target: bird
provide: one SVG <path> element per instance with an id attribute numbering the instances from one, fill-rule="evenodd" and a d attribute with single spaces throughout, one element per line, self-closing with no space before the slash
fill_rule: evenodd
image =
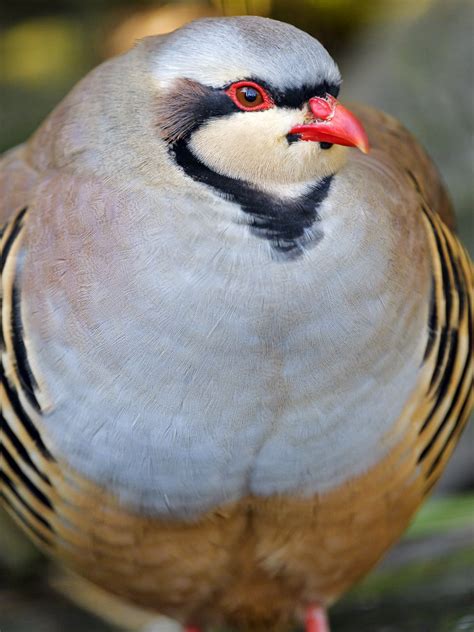
<path id="1" fill-rule="evenodd" d="M 327 609 L 372 568 L 402 533 L 440 476 L 468 420 L 473 401 L 473 268 L 456 234 L 452 205 L 435 166 L 417 141 L 396 119 L 367 105 L 344 106 L 338 96 L 342 78 L 335 61 L 315 38 L 291 25 L 259 16 L 200 19 L 168 34 L 141 39 L 129 52 L 103 63 L 81 80 L 25 143 L 5 153 L 0 162 L 0 220 L 2 227 L 2 358 L 0 487 L 2 504 L 39 547 L 89 581 L 131 603 L 176 619 L 189 632 L 221 624 L 237 630 L 288 630 L 302 624 L 308 632 L 328 631 Z"/>

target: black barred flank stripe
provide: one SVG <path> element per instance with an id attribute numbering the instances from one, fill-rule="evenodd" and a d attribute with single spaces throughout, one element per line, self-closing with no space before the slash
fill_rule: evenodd
<path id="1" fill-rule="evenodd" d="M 30 477 L 33 473 L 45 483 L 51 485 L 49 478 L 37 466 L 20 439 L 16 429 L 12 428 L 3 411 L 0 420 L 0 482 L 4 489 L 10 489 L 10 498 L 5 492 L 1 494 L 2 499 L 13 513 L 33 535 L 46 543 L 50 544 L 30 521 L 40 524 L 52 532 L 51 526 L 45 517 L 39 514 L 22 495 L 21 490 L 28 491 L 41 505 L 49 510 L 53 508 L 50 500 Z M 23 335 L 23 326 L 21 314 L 20 294 L 14 283 L 11 297 L 2 296 L 3 302 L 11 298 L 11 314 L 10 327 L 2 331 L 2 349 L 5 349 L 5 337 L 10 334 L 15 356 L 12 360 L 25 397 L 36 410 L 41 411 L 34 390 L 37 384 L 30 367 Z M 48 459 L 52 458 L 32 420 L 23 406 L 18 393 L 5 375 L 4 366 L 0 363 L 0 377 L 6 400 L 11 407 L 15 421 L 20 425 L 35 445 L 39 453 Z M 21 233 L 24 217 L 27 209 L 23 208 L 9 225 L 4 228 L 3 238 L 1 270 L 3 274 L 9 256 L 16 241 Z M 19 484 L 18 488 L 7 473 L 7 469 L 13 473 Z M 5 442 L 1 438 L 8 439 L 10 449 Z M 16 499 L 15 504 L 10 500 L 14 495 Z M 2 462 L 5 468 L 1 468 Z M 21 506 L 22 510 L 17 509 Z"/>
<path id="2" fill-rule="evenodd" d="M 23 326 L 21 312 L 21 294 L 18 290 L 16 283 L 14 283 L 12 293 L 11 320 L 12 342 L 15 355 L 15 362 L 17 369 L 17 373 L 24 390 L 24 393 L 31 404 L 39 413 L 41 409 L 35 394 L 35 388 L 37 388 L 37 383 L 32 371 L 28 357 L 25 343 L 23 335 Z"/>
<path id="3" fill-rule="evenodd" d="M 463 315 L 466 311 L 468 337 L 467 352 L 462 374 L 452 401 L 450 408 L 447 413 L 448 416 L 455 407 L 461 396 L 462 387 L 465 383 L 466 378 L 472 358 L 471 357 L 473 346 L 472 314 L 470 301 L 466 295 L 466 299 L 463 305 Z M 429 469 L 428 476 L 432 473 L 442 458 L 458 428 L 462 424 L 474 385 L 471 379 L 465 400 L 458 415 L 458 417 L 437 456 Z M 466 286 L 468 281 L 464 278 Z"/>
<path id="4" fill-rule="evenodd" d="M 462 374 L 458 383 L 449 408 L 438 427 L 418 458 L 418 463 L 422 462 L 430 451 L 450 419 L 454 409 L 459 401 L 462 390 L 465 383 L 465 378 L 469 368 L 470 360 L 469 354 L 467 354 Z M 454 357 L 453 362 L 454 362 L 458 347 L 453 345 L 451 356 Z M 447 372 L 443 375 L 443 379 L 447 379 L 448 383 L 451 376 L 451 372 Z M 434 407 L 435 409 L 439 404 L 443 396 L 442 395 L 440 400 L 439 396 Z"/>
<path id="5" fill-rule="evenodd" d="M 436 297 L 436 282 L 433 277 L 430 298 L 430 310 L 428 326 L 428 338 L 423 359 L 423 364 L 432 352 L 436 338 L 436 334 L 438 327 L 438 315 Z"/>
<path id="6" fill-rule="evenodd" d="M 15 517 L 25 528 L 28 531 L 36 538 L 51 548 L 53 546 L 53 542 L 47 538 L 41 533 L 32 525 L 28 522 L 21 512 L 13 505 L 5 494 L 0 491 L 0 498 L 1 500 L 15 516 Z"/>
<path id="7" fill-rule="evenodd" d="M 40 434 L 30 418 L 25 411 L 20 402 L 18 395 L 5 376 L 2 373 L 1 378 L 1 382 L 6 392 L 7 398 L 11 405 L 16 416 L 25 430 L 38 447 L 44 457 L 50 460 L 54 460 L 52 456 L 43 441 Z"/>
<path id="8" fill-rule="evenodd" d="M 405 171 L 413 183 L 416 191 L 419 194 L 423 197 L 423 193 L 420 186 L 418 181 L 414 173 L 409 169 L 405 169 Z"/>
<path id="9" fill-rule="evenodd" d="M 2 439 L 4 435 L 6 426 L 6 420 L 4 416 L 2 411 L 0 411 L 0 451 L 1 449 L 2 443 Z M 1 363 L 0 364 L 0 373 L 3 378 L 3 369 Z M 2 464 L 0 459 L 0 474 L 1 472 L 1 468 Z M 0 486 L 0 499 L 1 497 L 1 484 Z"/>
<path id="10" fill-rule="evenodd" d="M 0 447 L 0 458 L 4 458 L 6 463 L 31 493 L 43 505 L 49 509 L 53 509 L 52 503 L 49 499 L 30 479 L 23 471 L 9 452 L 3 443 Z"/>
<path id="11" fill-rule="evenodd" d="M 467 421 L 466 415 L 467 411 L 467 407 L 471 397 L 471 390 L 474 386 L 471 380 L 470 388 L 469 388 L 463 404 L 458 416 L 458 417 L 449 434 L 431 465 L 427 473 L 427 477 L 431 476 L 441 460 L 443 456 L 451 444 L 456 432 L 463 422 L 463 421 Z"/>
<path id="12" fill-rule="evenodd" d="M 3 272 L 4 267 L 7 258 L 12 246 L 18 235 L 22 227 L 22 221 L 25 214 L 27 210 L 27 206 L 18 213 L 12 224 L 12 228 L 7 240 L 4 246 L 2 253 L 1 271 Z"/>
<path id="13" fill-rule="evenodd" d="M 430 384 L 429 392 L 431 392 L 434 386 L 439 380 L 442 374 L 442 370 L 445 365 L 445 360 L 446 356 L 449 352 L 449 342 L 451 333 L 447 326 L 442 326 L 439 337 L 439 342 L 437 358 Z M 433 406 L 420 431 L 423 432 L 430 422 L 436 410 L 436 404 Z"/>
<path id="14" fill-rule="evenodd" d="M 1 428 L 3 433 L 9 440 L 25 464 L 35 471 L 35 472 L 43 481 L 49 485 L 51 485 L 50 481 L 47 475 L 42 472 L 32 460 L 27 450 L 10 427 L 6 419 L 2 415 L 1 421 L 2 423 Z"/>
<path id="15" fill-rule="evenodd" d="M 449 338 L 447 359 L 443 373 L 439 381 L 436 392 L 437 396 L 435 401 L 434 408 L 436 408 L 440 405 L 447 393 L 449 387 L 458 353 L 459 339 L 459 333 L 457 329 L 451 329 L 449 333 Z"/>
<path id="16" fill-rule="evenodd" d="M 0 278 L 0 351 L 3 351 L 5 348 L 5 339 L 3 329 L 3 320 L 2 316 L 3 312 L 3 301 L 4 303 L 3 296 L 4 292 L 3 290 L 3 286 L 1 282 L 1 275 Z M 3 375 L 3 365 L 2 360 L 0 355 L 0 371 Z M 2 270 L 4 263 L 4 254 L 2 249 Z"/>
<path id="17" fill-rule="evenodd" d="M 48 529 L 49 531 L 53 532 L 53 529 L 48 520 L 41 515 L 35 510 L 31 507 L 29 503 L 23 498 L 16 488 L 16 487 L 5 472 L 0 471 L 0 479 L 11 491 L 21 504 L 27 511 L 30 514 L 40 523 Z"/>
<path id="18" fill-rule="evenodd" d="M 432 287 L 436 297 L 436 282 L 441 282 L 445 308 L 444 314 L 431 306 L 428 326 L 431 331 L 438 329 L 439 346 L 428 393 L 434 397 L 434 402 L 420 430 L 420 435 L 429 426 L 443 402 L 449 404 L 448 408 L 418 457 L 418 463 L 425 462 L 429 463 L 426 474 L 427 480 L 432 477 L 445 455 L 464 426 L 464 422 L 468 416 L 468 407 L 472 394 L 472 379 L 469 377 L 472 359 L 472 316 L 468 290 L 470 281 L 466 276 L 461 259 L 453 250 L 449 236 L 441 221 L 435 219 L 427 209 L 422 207 L 435 240 L 436 248 L 433 254 L 438 259 L 441 269 L 441 279 L 436 279 Z M 459 342 L 467 329 L 467 347 L 464 352 Z M 455 322 L 453 308 L 454 296 L 458 302 L 458 315 Z M 438 446 L 442 433 L 451 425 L 446 437 L 442 439 L 442 445 Z M 434 481 L 430 481 L 425 491 L 428 492 L 437 480 L 437 475 Z M 434 343 L 429 340 L 427 345 L 432 349 Z M 431 354 L 425 352 L 425 359 Z"/>
<path id="19" fill-rule="evenodd" d="M 467 301 L 466 292 L 467 281 L 465 280 L 463 274 L 463 282 L 461 282 L 461 278 L 459 272 L 460 263 L 453 253 L 451 245 L 448 238 L 445 238 L 445 242 L 448 253 L 449 258 L 452 264 L 452 269 L 454 281 L 454 287 L 457 293 L 458 298 L 459 302 L 459 320 L 461 320 L 465 310 Z"/>
<path id="20" fill-rule="evenodd" d="M 452 290 L 448 265 L 443 247 L 437 229 L 425 208 L 424 210 L 427 218 L 431 225 L 435 239 L 441 267 L 442 277 L 442 288 L 445 301 L 445 321 L 448 328 L 451 320 L 452 296 L 451 297 Z M 430 385 L 430 389 L 434 387 L 446 359 L 446 338 L 448 331 L 442 331 L 440 343 L 436 365 Z"/>
<path id="21" fill-rule="evenodd" d="M 14 283 L 12 288 L 11 307 L 11 318 L 12 344 L 15 355 L 15 364 L 17 368 L 18 377 L 23 387 L 25 395 L 33 407 L 39 412 L 40 407 L 35 394 L 35 388 L 37 388 L 37 383 L 35 379 L 28 359 L 26 347 L 23 337 L 23 328 L 21 312 L 21 296 L 16 284 Z M 2 273 L 12 247 L 15 241 L 19 235 L 23 225 L 23 219 L 27 210 L 27 206 L 18 213 L 13 222 L 11 230 L 3 249 L 2 254 Z M 4 345 L 6 334 L 2 329 L 2 347 Z"/>
<path id="22" fill-rule="evenodd" d="M 420 434 L 424 432 L 427 427 L 429 426 L 432 419 L 435 414 L 437 409 L 437 405 L 439 398 L 437 397 L 436 401 L 432 406 L 420 430 Z M 443 347 L 443 352 L 445 354 L 448 347 L 449 333 L 447 327 L 443 327 L 440 334 L 440 340 L 439 345 Z M 434 372 L 438 375 L 440 375 L 440 367 L 437 362 Z M 429 391 L 431 391 L 432 386 L 430 385 Z M 438 353 L 438 359 L 439 357 L 439 351 Z"/>
<path id="23" fill-rule="evenodd" d="M 459 276 L 453 274 L 454 283 L 452 287 L 450 271 L 455 268 L 451 249 L 446 246 L 446 253 L 443 247 L 437 227 L 425 206 L 422 206 L 424 213 L 429 222 L 436 244 L 442 275 L 442 288 L 445 305 L 445 323 L 441 328 L 437 357 L 429 388 L 430 393 L 436 384 L 436 399 L 420 430 L 421 433 L 428 427 L 438 406 L 446 392 L 456 357 L 458 333 L 450 328 L 450 324 L 452 313 L 452 292 L 460 288 Z M 431 310 L 429 324 L 429 341 L 432 334 L 433 314 Z M 436 319 L 439 320 L 439 315 L 436 311 Z M 429 355 L 425 352 L 425 358 Z M 444 239 L 446 245 L 448 240 Z"/>

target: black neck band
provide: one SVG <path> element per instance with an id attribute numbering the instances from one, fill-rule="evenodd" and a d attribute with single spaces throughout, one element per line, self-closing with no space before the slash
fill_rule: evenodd
<path id="1" fill-rule="evenodd" d="M 180 140 L 170 148 L 177 163 L 190 177 L 213 188 L 223 197 L 239 205 L 244 213 L 248 214 L 250 230 L 258 237 L 268 239 L 275 251 L 286 258 L 295 258 L 302 254 L 305 249 L 314 245 L 323 238 L 323 234 L 318 209 L 328 194 L 333 176 L 326 177 L 317 183 L 305 194 L 293 200 L 285 200 L 259 190 L 247 182 L 219 174 L 202 163 L 191 151 L 186 140 Z"/>

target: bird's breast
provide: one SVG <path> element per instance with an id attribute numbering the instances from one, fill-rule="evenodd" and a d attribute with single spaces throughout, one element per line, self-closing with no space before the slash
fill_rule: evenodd
<path id="1" fill-rule="evenodd" d="M 141 296 L 141 307 L 154 312 L 153 328 L 142 314 L 131 320 L 128 309 L 111 311 L 106 320 L 98 320 L 89 310 L 87 326 L 70 323 L 70 335 L 43 350 L 43 359 L 50 367 L 48 388 L 55 406 L 43 419 L 53 445 L 79 472 L 118 493 L 124 501 L 161 514 L 194 514 L 252 493 L 260 496 L 281 493 L 311 493 L 326 490 L 361 472 L 380 458 L 395 439 L 389 433 L 416 379 L 419 352 L 403 355 L 405 343 L 397 339 L 393 349 L 381 349 L 374 305 L 357 305 L 356 314 L 342 305 L 343 299 L 334 298 L 321 309 L 324 296 L 308 289 L 306 282 L 299 288 L 270 292 L 257 282 L 246 287 L 235 276 L 233 282 L 217 277 L 214 282 L 201 273 L 183 288 L 170 279 L 158 301 Z M 397 337 L 388 327 L 386 340 Z M 407 323 L 401 315 L 400 331 Z"/>
<path id="2" fill-rule="evenodd" d="M 110 235 L 105 220 L 94 233 L 94 258 L 73 258 L 58 237 L 54 281 L 31 309 L 24 327 L 31 331 L 29 349 L 41 368 L 41 384 L 51 404 L 42 419 L 51 449 L 82 474 L 118 494 L 125 503 L 162 515 L 192 515 L 251 494 L 270 495 L 276 493 L 309 494 L 327 490 L 362 472 L 378 461 L 397 439 L 392 427 L 416 382 L 426 340 L 427 296 L 412 289 L 417 279 L 406 278 L 406 293 L 397 286 L 404 271 L 390 261 L 387 245 L 359 222 L 345 230 L 346 217 L 322 214 L 324 238 L 309 254 L 294 261 L 274 261 L 268 254 L 269 244 L 245 232 L 246 226 L 224 223 L 227 233 L 192 234 L 202 216 L 191 217 L 186 225 L 166 228 L 166 235 L 144 235 L 139 217 L 127 230 L 128 248 L 110 249 Z M 38 288 L 36 266 L 30 285 Z M 379 214 L 377 227 L 391 220 Z"/>

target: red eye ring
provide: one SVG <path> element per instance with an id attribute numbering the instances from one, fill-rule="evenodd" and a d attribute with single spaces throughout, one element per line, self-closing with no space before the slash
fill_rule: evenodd
<path id="1" fill-rule="evenodd" d="M 274 102 L 268 93 L 261 86 L 254 82 L 250 81 L 238 81 L 225 90 L 226 93 L 239 108 L 240 109 L 246 111 L 261 111 L 274 107 Z M 242 90 L 248 88 L 258 93 L 254 104 L 253 106 L 249 100 L 248 103 Z"/>

